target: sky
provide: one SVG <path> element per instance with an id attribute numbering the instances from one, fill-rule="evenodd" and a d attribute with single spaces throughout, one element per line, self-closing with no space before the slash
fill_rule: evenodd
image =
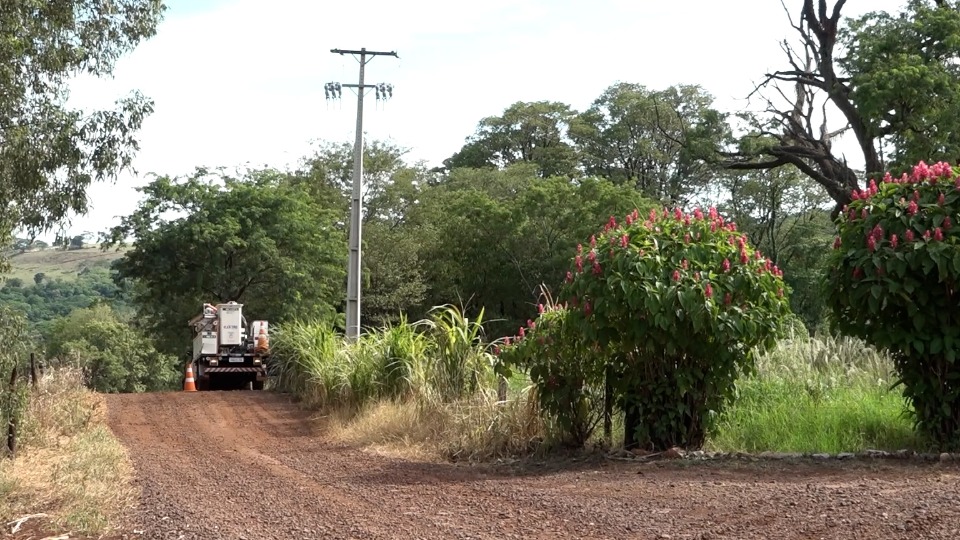
<path id="1" fill-rule="evenodd" d="M 74 78 L 69 105 L 87 110 L 109 106 L 135 89 L 155 100 L 155 112 L 146 120 L 139 135 L 141 149 L 134 162 L 135 173 L 124 173 L 113 183 L 96 184 L 89 191 L 93 206 L 87 215 L 73 218 L 69 234 L 102 233 L 136 208 L 141 195 L 134 189 L 151 181 L 151 174 L 184 175 L 199 167 L 294 166 L 322 141 L 354 141 L 357 97 L 345 88 L 342 100 L 329 102 L 324 97 L 325 82 L 357 83 L 358 63 L 355 57 L 330 53 L 333 48 L 396 51 L 400 59 L 381 55 L 367 64 L 366 83 L 392 83 L 393 99 L 378 103 L 371 91 L 364 103 L 364 131 L 367 138 L 386 139 L 410 150 L 408 158 L 436 166 L 459 149 L 483 117 L 497 115 L 516 101 L 553 100 L 583 111 L 609 86 L 618 82 L 640 83 L 654 90 L 678 84 L 699 84 L 714 96 L 716 107 L 730 112 L 747 107 L 746 97 L 766 72 L 785 66 L 780 41 L 795 38 L 780 0 L 740 0 L 736 3 L 711 0 L 487 0 L 467 3 L 435 0 L 340 2 L 297 0 L 172 0 L 155 36 L 118 61 L 112 79 Z M 844 10 L 849 17 L 871 10 L 898 10 L 902 0 L 849 0 Z M 794 17 L 802 1 L 783 0 Z M 852 165 L 858 158 L 855 151 L 849 155 Z"/>

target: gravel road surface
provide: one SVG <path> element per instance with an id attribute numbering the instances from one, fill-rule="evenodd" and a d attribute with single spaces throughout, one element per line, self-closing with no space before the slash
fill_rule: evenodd
<path id="1" fill-rule="evenodd" d="M 315 431 L 305 414 L 283 396 L 262 392 L 204 392 L 107 396 L 110 426 L 130 451 L 143 497 L 126 538 L 186 539 L 288 539 L 311 538 L 350 539 L 670 538 L 675 539 L 960 539 L 960 466 L 953 463 L 928 464 L 884 462 L 793 463 L 783 462 L 660 462 L 649 464 L 598 459 L 523 466 L 475 466 L 404 461 L 334 444 Z"/>

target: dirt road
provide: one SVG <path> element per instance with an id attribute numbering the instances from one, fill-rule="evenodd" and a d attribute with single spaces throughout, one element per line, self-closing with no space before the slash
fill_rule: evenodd
<path id="1" fill-rule="evenodd" d="M 280 396 L 257 392 L 215 392 L 109 396 L 110 426 L 132 453 L 143 501 L 131 527 L 146 531 L 130 538 L 208 539 L 389 538 L 493 538 L 690 538 L 694 539 L 825 538 L 960 538 L 960 468 L 956 465 L 873 464 L 842 462 L 838 464 L 634 463 L 601 461 L 511 469 L 412 462 L 392 459 L 332 444 L 313 431 L 304 414 Z"/>

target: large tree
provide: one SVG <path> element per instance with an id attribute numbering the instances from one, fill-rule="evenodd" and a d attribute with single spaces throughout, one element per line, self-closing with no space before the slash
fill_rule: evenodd
<path id="1" fill-rule="evenodd" d="M 819 183 L 839 206 L 849 203 L 851 191 L 860 188 L 862 175 L 834 150 L 833 140 L 849 130 L 859 148 L 866 176 L 882 174 L 891 165 L 896 169 L 919 160 L 960 159 L 960 142 L 951 127 L 960 123 L 960 24 L 960 2 L 948 0 L 910 0 L 902 13 L 895 17 L 883 12 L 872 12 L 852 21 L 845 21 L 840 14 L 847 0 L 837 0 L 831 7 L 826 0 L 802 0 L 799 21 L 789 20 L 799 39 L 798 44 L 783 42 L 789 66 L 765 75 L 759 89 L 773 90 L 766 98 L 767 114 L 754 123 L 738 151 L 729 153 L 729 165 L 737 169 L 769 169 L 791 164 Z M 838 111 L 843 123 L 831 127 L 828 122 L 828 111 Z"/>
<path id="2" fill-rule="evenodd" d="M 655 91 L 638 84 L 618 83 L 605 90 L 590 107 L 571 121 L 570 135 L 577 145 L 586 174 L 603 176 L 619 184 L 630 184 L 647 196 L 668 204 L 686 204 L 714 177 L 713 168 L 704 158 L 709 155 L 708 150 L 721 142 L 728 134 L 729 128 L 723 115 L 712 108 L 712 97 L 699 87 L 684 85 Z"/>
<path id="3" fill-rule="evenodd" d="M 516 163 L 527 162 L 536 164 L 538 175 L 542 177 L 557 176 L 574 176 L 577 172 L 577 161 L 576 152 L 567 137 L 569 122 L 576 113 L 567 105 L 559 102 L 540 101 L 531 103 L 517 102 L 511 105 L 499 116 L 491 116 L 481 120 L 475 133 L 469 137 L 462 149 L 443 163 L 448 170 L 462 167 L 473 168 L 482 168 L 486 167 L 503 168 Z"/>
<path id="4" fill-rule="evenodd" d="M 86 112 L 66 107 L 69 78 L 78 74 L 109 76 L 117 59 L 154 34 L 165 8 L 161 0 L 71 0 L 42 2 L 34 0 L 5 0 L 0 11 L 0 206 L 0 236 L 9 235 L 12 230 L 22 228 L 34 233 L 51 229 L 71 214 L 85 212 L 88 206 L 86 191 L 91 182 L 114 178 L 118 172 L 130 166 L 133 154 L 139 148 L 135 136 L 144 119 L 152 110 L 152 102 L 137 93 L 118 102 L 115 109 Z"/>
<path id="5" fill-rule="evenodd" d="M 122 245 L 130 237 L 136 244 L 114 264 L 118 280 L 136 280 L 134 300 L 151 332 L 159 338 L 162 351 L 180 352 L 190 344 L 186 324 L 205 303 L 236 301 L 246 305 L 246 316 L 276 322 L 301 317 L 330 317 L 342 301 L 346 262 L 346 241 L 339 211 L 320 204 L 302 184 L 293 185 L 287 175 L 273 171 L 254 171 L 241 178 L 200 171 L 188 178 L 159 177 L 141 190 L 145 196 L 138 209 L 105 235 L 104 249 Z"/>

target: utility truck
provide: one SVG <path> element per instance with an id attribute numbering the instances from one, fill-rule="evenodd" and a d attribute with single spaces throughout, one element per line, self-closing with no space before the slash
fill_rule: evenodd
<path id="1" fill-rule="evenodd" d="M 242 312 L 243 305 L 232 301 L 215 305 L 207 303 L 203 304 L 201 313 L 188 322 L 194 333 L 192 355 L 193 371 L 199 391 L 219 389 L 241 389 L 262 390 L 267 377 L 267 364 L 269 360 L 269 334 L 268 321 L 255 319 L 249 326 Z"/>

